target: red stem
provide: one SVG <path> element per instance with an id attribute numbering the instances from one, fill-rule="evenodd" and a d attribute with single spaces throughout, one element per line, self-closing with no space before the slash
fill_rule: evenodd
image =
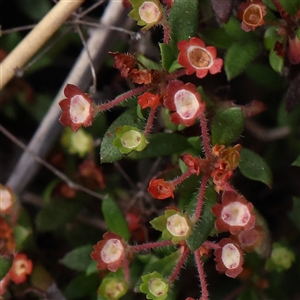
<path id="1" fill-rule="evenodd" d="M 180 258 L 177 264 L 169 278 L 168 281 L 171 283 L 175 280 L 179 273 L 181 269 L 181 268 L 190 252 L 190 250 L 189 248 L 185 246 L 185 249 Z"/>
<path id="2" fill-rule="evenodd" d="M 140 87 L 133 90 L 131 90 L 125 93 L 120 95 L 113 100 L 107 103 L 101 104 L 97 106 L 97 112 L 101 112 L 107 110 L 116 106 L 122 102 L 132 97 L 142 93 L 143 92 L 147 90 L 151 87 L 150 83 L 149 85 L 145 85 Z"/>
<path id="3" fill-rule="evenodd" d="M 170 29 L 169 25 L 167 21 L 163 22 L 162 24 L 164 32 L 164 38 L 163 40 L 164 44 L 168 44 L 170 40 Z"/>
<path id="4" fill-rule="evenodd" d="M 180 184 L 185 180 L 191 176 L 191 174 L 188 170 L 187 172 L 183 174 L 179 177 L 176 179 L 172 181 L 172 183 L 174 186 L 175 187 Z"/>
<path id="5" fill-rule="evenodd" d="M 281 4 L 279 1 L 280 0 L 273 0 L 273 2 L 277 9 L 280 13 L 281 16 L 285 15 L 283 14 L 286 13 Z"/>
<path id="6" fill-rule="evenodd" d="M 205 241 L 203 245 L 204 246 L 209 248 L 212 249 L 216 250 L 220 248 L 221 247 L 217 244 L 213 242 L 209 241 Z"/>
<path id="7" fill-rule="evenodd" d="M 135 252 L 143 251 L 146 250 L 154 248 L 162 247 L 166 246 L 173 245 L 172 241 L 170 240 L 163 240 L 165 241 L 161 241 L 150 243 L 140 245 L 130 246 L 130 249 Z"/>
<path id="8" fill-rule="evenodd" d="M 193 217 L 193 221 L 196 222 L 199 218 L 201 214 L 202 210 L 204 197 L 206 186 L 207 183 L 210 176 L 209 173 L 205 173 L 203 176 L 199 192 L 197 204 L 195 213 Z"/>
<path id="9" fill-rule="evenodd" d="M 125 281 L 128 283 L 130 282 L 130 274 L 129 265 L 129 261 L 126 257 L 123 263 L 123 269 Z"/>
<path id="10" fill-rule="evenodd" d="M 199 118 L 200 118 L 201 130 L 202 137 L 204 150 L 205 150 L 206 157 L 209 161 L 210 160 L 212 156 L 211 152 L 211 148 L 208 134 L 207 121 L 204 113 L 202 113 Z"/>
<path id="11" fill-rule="evenodd" d="M 155 114 L 156 107 L 152 108 L 151 108 L 148 118 L 147 122 L 144 132 L 145 137 L 147 134 L 148 136 L 149 131 L 150 132 L 153 122 Z"/>
<path id="12" fill-rule="evenodd" d="M 197 251 L 194 251 L 195 260 L 196 262 L 199 275 L 201 288 L 202 292 L 202 297 L 199 299 L 203 300 L 207 300 L 209 297 L 208 289 L 207 288 L 207 284 L 205 279 L 205 275 L 204 271 L 203 266 L 200 255 L 199 250 L 195 250 Z"/>
<path id="13" fill-rule="evenodd" d="M 168 81 L 173 80 L 181 76 L 186 75 L 186 69 L 184 68 L 185 69 L 180 69 L 171 73 L 166 76 L 166 78 Z"/>

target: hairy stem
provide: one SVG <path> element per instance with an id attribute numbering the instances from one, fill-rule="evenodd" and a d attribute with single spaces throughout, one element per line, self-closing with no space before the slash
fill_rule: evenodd
<path id="1" fill-rule="evenodd" d="M 200 118 L 201 130 L 203 145 L 206 156 L 207 159 L 210 160 L 212 156 L 211 151 L 210 141 L 209 138 L 208 134 L 207 121 L 204 113 L 202 113 L 199 118 Z"/>
<path id="2" fill-rule="evenodd" d="M 147 121 L 147 123 L 144 131 L 144 135 L 148 135 L 150 131 L 153 124 L 154 116 L 155 116 L 156 106 L 155 108 L 151 108 Z"/>
<path id="3" fill-rule="evenodd" d="M 185 262 L 186 259 L 190 252 L 190 249 L 187 247 L 185 247 L 184 251 L 181 256 L 177 264 L 169 278 L 168 281 L 171 283 L 175 280 L 178 275 L 179 274 L 182 267 Z"/>
<path id="4" fill-rule="evenodd" d="M 121 95 L 120 95 L 113 100 L 107 103 L 98 105 L 97 107 L 97 111 L 100 112 L 110 109 L 116 106 L 122 102 L 129 99 L 129 98 L 137 95 L 140 94 L 145 91 L 151 87 L 151 85 L 146 85 L 142 86 L 133 90 L 131 90 Z"/>
<path id="5" fill-rule="evenodd" d="M 135 252 L 145 251 L 146 250 L 161 247 L 172 245 L 173 245 L 172 241 L 168 240 L 164 240 L 166 241 L 162 241 L 150 243 L 138 245 L 132 246 L 130 246 L 130 249 Z"/>
<path id="6" fill-rule="evenodd" d="M 176 186 L 180 184 L 185 180 L 191 176 L 191 174 L 189 171 L 185 173 L 181 175 L 181 176 L 174 180 L 172 182 L 173 185 Z"/>
<path id="7" fill-rule="evenodd" d="M 195 213 L 193 217 L 194 222 L 196 222 L 199 218 L 201 214 L 204 200 L 204 196 L 207 182 L 208 182 L 209 176 L 208 172 L 207 174 L 206 172 L 203 176 L 199 192 L 197 204 Z"/>
<path id="8" fill-rule="evenodd" d="M 200 254 L 198 250 L 197 250 L 195 251 L 194 252 L 195 260 L 197 265 L 198 273 L 199 275 L 201 288 L 202 292 L 202 297 L 199 299 L 203 300 L 207 300 L 209 297 L 208 288 L 207 290 L 207 285 L 205 277 L 204 269 L 203 268 L 203 264 L 201 260 Z"/>

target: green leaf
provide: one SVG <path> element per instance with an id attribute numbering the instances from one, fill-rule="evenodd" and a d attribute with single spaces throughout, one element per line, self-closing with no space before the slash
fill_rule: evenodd
<path id="1" fill-rule="evenodd" d="M 60 263 L 73 270 L 82 271 L 86 271 L 92 260 L 90 257 L 90 253 L 91 254 L 93 250 L 93 246 L 91 245 L 86 245 L 75 249 L 70 252 L 67 253 L 60 261 Z"/>
<path id="2" fill-rule="evenodd" d="M 172 64 L 176 59 L 176 57 L 172 51 L 172 49 L 170 45 L 169 44 L 159 43 L 160 50 L 161 54 L 162 64 L 163 69 L 167 71 L 169 70 Z"/>
<path id="3" fill-rule="evenodd" d="M 104 216 L 105 222 L 109 230 L 121 236 L 124 240 L 128 240 L 130 238 L 130 234 L 126 220 L 123 215 L 116 203 L 108 196 L 107 195 L 102 202 L 102 212 Z"/>
<path id="4" fill-rule="evenodd" d="M 9 271 L 12 265 L 14 256 L 12 255 L 8 255 L 4 256 L 0 255 L 0 281 L 2 280 Z"/>
<path id="5" fill-rule="evenodd" d="M 116 137 L 116 132 L 115 134 L 116 127 L 127 125 L 135 127 L 141 129 L 144 127 L 144 123 L 137 117 L 136 107 L 127 110 L 116 119 L 110 126 L 104 136 L 101 144 L 100 153 L 100 158 L 102 163 L 112 162 L 119 160 L 123 158 L 123 156 L 118 148 L 113 145 L 113 141 Z"/>
<path id="6" fill-rule="evenodd" d="M 99 271 L 97 267 L 97 261 L 93 260 L 92 260 L 86 269 L 86 275 L 88 276 L 92 274 L 93 273 L 98 273 Z"/>
<path id="7" fill-rule="evenodd" d="M 161 259 L 154 261 L 155 262 L 149 261 L 144 270 L 142 275 L 148 274 L 153 272 L 155 271 L 161 274 L 165 278 L 169 277 L 177 263 L 180 257 L 180 252 L 179 250 Z M 139 279 L 135 286 L 139 291 L 139 286 L 141 285 L 142 281 L 143 280 Z"/>
<path id="8" fill-rule="evenodd" d="M 15 240 L 16 244 L 16 248 L 19 250 L 23 249 L 22 248 L 22 246 L 28 237 L 32 234 L 32 230 L 19 225 L 15 225 L 13 229 L 14 233 Z"/>
<path id="9" fill-rule="evenodd" d="M 246 148 L 242 148 L 240 152 L 241 156 L 241 162 L 240 160 L 239 168 L 242 174 L 246 177 L 253 180 L 259 181 L 264 183 L 271 188 L 272 184 L 272 175 L 271 171 L 269 167 L 262 157 L 257 154 L 254 152 Z"/>
<path id="10" fill-rule="evenodd" d="M 205 42 L 208 45 L 216 47 L 220 49 L 228 49 L 231 45 L 233 42 L 232 38 L 228 36 L 228 35 L 225 30 L 225 28 L 208 28 L 210 29 L 203 30 L 200 32 L 200 36 Z"/>
<path id="11" fill-rule="evenodd" d="M 275 11 L 277 11 L 276 7 L 273 2 L 273 0 L 263 0 L 263 2 L 266 6 Z"/>
<path id="12" fill-rule="evenodd" d="M 36 220 L 37 229 L 40 231 L 53 231 L 62 227 L 66 225 L 66 223 L 73 219 L 80 209 L 81 207 L 81 203 L 77 203 L 69 200 L 58 199 L 54 201 L 53 200 L 49 203 L 47 203 L 37 215 Z"/>
<path id="13" fill-rule="evenodd" d="M 278 28 L 274 27 L 276 26 L 271 26 L 265 31 L 264 36 L 264 45 L 267 50 L 271 50 L 273 48 L 276 41 L 279 40 L 280 36 L 278 34 Z"/>
<path id="14" fill-rule="evenodd" d="M 233 43 L 231 47 L 229 48 L 225 57 L 225 70 L 228 80 L 230 80 L 242 73 L 245 68 L 252 62 L 259 52 L 260 48 L 260 44 L 256 42 L 252 41 L 246 41 L 239 43 Z"/>
<path id="15" fill-rule="evenodd" d="M 240 108 L 234 107 L 224 110 L 218 111 L 214 117 L 212 121 L 212 142 L 214 146 L 216 144 L 228 146 L 237 139 L 238 139 L 244 128 L 244 121 L 243 114 Z"/>
<path id="16" fill-rule="evenodd" d="M 294 197 L 293 198 L 293 206 L 291 211 L 289 212 L 289 216 L 290 218 L 298 229 L 300 230 L 300 217 L 299 219 L 300 213 L 300 198 Z"/>
<path id="17" fill-rule="evenodd" d="M 291 15 L 296 15 L 297 13 L 300 8 L 300 0 L 279 0 L 284 10 L 290 14 Z"/>
<path id="18" fill-rule="evenodd" d="M 292 163 L 292 166 L 295 166 L 300 167 L 300 155 L 299 155 L 296 160 Z"/>
<path id="19" fill-rule="evenodd" d="M 239 40 L 250 40 L 253 36 L 252 32 L 248 33 L 241 29 L 241 21 L 236 18 L 237 17 L 232 16 L 231 17 L 228 22 L 223 24 L 223 28 L 224 28 L 227 35 L 228 36 L 232 39 L 236 41 Z"/>
<path id="20" fill-rule="evenodd" d="M 286 82 L 282 76 L 281 76 L 277 73 L 267 64 L 256 63 L 252 63 L 246 68 L 245 72 L 246 74 L 251 80 L 253 82 L 258 86 L 263 88 L 269 91 L 277 91 L 281 90 L 285 87 L 286 83 Z"/>
<path id="21" fill-rule="evenodd" d="M 213 185 L 209 185 L 206 189 L 204 199 L 204 203 L 203 210 L 199 219 L 195 225 L 191 234 L 186 240 L 187 244 L 191 251 L 194 251 L 200 247 L 207 239 L 214 227 L 215 217 L 212 213 L 211 209 L 216 203 L 216 193 L 214 189 Z M 197 196 L 194 201 L 189 204 L 188 211 L 194 212 L 197 201 Z"/>
<path id="22" fill-rule="evenodd" d="M 270 51 L 269 56 L 269 62 L 272 68 L 275 72 L 280 73 L 282 70 L 284 63 L 284 58 L 280 56 L 277 55 L 273 47 Z"/>
<path id="23" fill-rule="evenodd" d="M 190 144 L 188 142 L 186 137 L 173 133 L 159 133 L 151 135 L 148 139 L 149 143 L 145 149 L 141 152 L 133 152 L 128 155 L 129 158 L 136 159 L 140 159 L 157 157 L 168 156 L 173 154 L 182 152 L 187 149 L 190 148 Z"/>
<path id="24" fill-rule="evenodd" d="M 137 56 L 138 60 L 148 69 L 160 70 L 161 69 L 161 65 L 158 63 L 144 56 L 143 54 L 139 53 Z"/>
<path id="25" fill-rule="evenodd" d="M 197 28 L 199 15 L 198 14 L 198 0 L 175 0 L 172 6 L 169 16 L 169 21 L 171 36 L 171 42 L 170 44 L 173 50 L 173 53 L 177 56 L 178 52 L 177 43 L 182 40 L 187 40 L 192 37 L 196 36 L 196 32 Z"/>
<path id="26" fill-rule="evenodd" d="M 80 298 L 89 299 L 94 300 L 92 299 L 97 299 L 96 296 L 96 292 L 100 283 L 100 278 L 98 274 L 93 274 L 89 276 L 87 276 L 84 274 L 80 274 L 80 275 L 74 278 L 68 285 L 64 291 L 64 296 L 65 294 L 66 299 L 70 300 Z"/>

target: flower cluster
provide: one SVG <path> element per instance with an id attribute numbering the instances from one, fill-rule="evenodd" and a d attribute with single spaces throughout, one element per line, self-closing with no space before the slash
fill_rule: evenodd
<path id="1" fill-rule="evenodd" d="M 240 274 L 242 270 L 243 258 L 242 259 L 243 250 L 248 251 L 252 251 L 262 243 L 263 235 L 261 228 L 256 226 L 256 217 L 253 212 L 253 205 L 242 196 L 238 195 L 235 191 L 225 191 L 222 195 L 222 203 L 216 205 L 212 207 L 212 212 L 217 218 L 215 222 L 215 226 L 218 231 L 223 232 L 229 231 L 232 235 L 230 239 L 222 239 L 219 244 L 220 248 L 215 252 L 217 265 L 217 270 L 225 273 L 228 277 L 235 277 Z"/>
<path id="2" fill-rule="evenodd" d="M 241 148 L 240 144 L 233 146 L 235 147 L 230 147 L 226 148 L 225 146 L 216 144 L 213 148 L 212 153 L 216 159 L 213 167 L 214 167 L 213 171 L 211 172 L 211 176 L 214 182 L 216 191 L 219 193 L 220 191 L 231 190 L 231 186 L 228 184 L 228 180 L 232 177 L 234 171 L 238 165 L 240 160 L 240 154 L 239 152 Z"/>

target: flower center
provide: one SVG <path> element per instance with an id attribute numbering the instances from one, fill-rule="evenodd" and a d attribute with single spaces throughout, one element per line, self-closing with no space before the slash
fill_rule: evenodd
<path id="1" fill-rule="evenodd" d="M 79 95 L 75 95 L 75 96 L 71 98 L 70 105 L 70 117 L 73 123 L 79 124 L 84 122 L 89 116 L 90 114 L 90 104 L 83 96 Z"/>
<path id="2" fill-rule="evenodd" d="M 120 240 L 118 239 L 109 239 L 103 248 L 101 252 L 101 257 L 104 262 L 108 264 L 116 261 L 119 260 L 124 251 L 124 248 Z"/>
<path id="3" fill-rule="evenodd" d="M 19 275 L 24 274 L 26 274 L 27 270 L 27 264 L 22 260 L 20 260 L 16 262 L 15 267 L 15 273 Z"/>
<path id="4" fill-rule="evenodd" d="M 161 296 L 165 294 L 167 289 L 166 283 L 165 283 L 159 278 L 151 278 L 148 284 L 149 291 L 156 297 L 157 297 Z"/>
<path id="5" fill-rule="evenodd" d="M 135 130 L 131 130 L 129 131 L 124 133 L 122 137 L 121 138 L 121 142 L 123 146 L 123 147 L 131 149 L 136 147 L 140 144 L 141 140 L 141 134 Z"/>
<path id="6" fill-rule="evenodd" d="M 222 261 L 226 268 L 229 269 L 234 269 L 238 267 L 240 262 L 241 255 L 238 249 L 234 244 L 230 243 L 228 244 L 226 244 L 222 249 Z"/>
<path id="7" fill-rule="evenodd" d="M 149 1 L 145 1 L 139 8 L 139 13 L 140 17 L 144 22 L 148 24 L 157 22 L 161 15 L 161 13 L 158 7 L 155 3 Z"/>
<path id="8" fill-rule="evenodd" d="M 4 190 L 0 190 L 0 211 L 4 211 L 9 208 L 12 204 L 12 198 L 10 193 L 8 192 L 10 191 Z"/>
<path id="9" fill-rule="evenodd" d="M 224 207 L 222 211 L 222 215 L 221 216 L 223 221 L 231 226 L 245 226 L 249 221 L 251 216 L 250 214 L 247 206 L 237 201 L 229 204 Z"/>
<path id="10" fill-rule="evenodd" d="M 193 118 L 198 110 L 200 105 L 198 100 L 194 94 L 184 89 L 177 91 L 174 96 L 174 101 L 177 113 L 179 114 L 182 119 L 189 119 Z"/>
<path id="11" fill-rule="evenodd" d="M 247 24 L 252 26 L 256 26 L 261 21 L 263 17 L 262 15 L 262 11 L 260 6 L 256 4 L 251 4 L 244 12 L 243 17 L 243 21 Z"/>
<path id="12" fill-rule="evenodd" d="M 189 62 L 197 69 L 209 69 L 213 64 L 213 58 L 209 51 L 208 51 L 204 48 L 197 46 L 192 46 L 188 49 L 188 53 Z"/>
<path id="13" fill-rule="evenodd" d="M 174 214 L 167 219 L 167 225 L 166 227 L 169 232 L 174 236 L 180 237 L 181 236 L 185 236 L 188 232 L 190 228 L 185 218 L 184 217 L 177 214 Z"/>
<path id="14" fill-rule="evenodd" d="M 117 298 L 120 294 L 124 292 L 125 288 L 123 283 L 116 280 L 113 280 L 107 284 L 106 289 L 106 295 L 111 299 L 117 299 Z"/>

